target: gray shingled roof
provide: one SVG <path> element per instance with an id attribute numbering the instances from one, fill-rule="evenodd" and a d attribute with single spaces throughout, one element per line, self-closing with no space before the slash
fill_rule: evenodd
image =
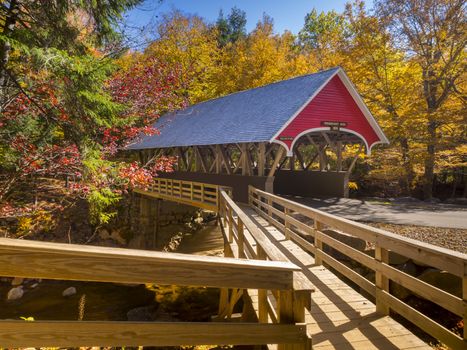
<path id="1" fill-rule="evenodd" d="M 160 131 L 160 135 L 144 136 L 137 142 L 127 147 L 132 150 L 155 148 L 163 148 L 181 146 L 206 145 L 269 141 L 279 130 L 297 111 L 339 68 L 339 67 L 313 74 L 302 76 L 256 88 L 239 92 L 193 105 L 179 111 L 162 116 L 154 125 Z"/>

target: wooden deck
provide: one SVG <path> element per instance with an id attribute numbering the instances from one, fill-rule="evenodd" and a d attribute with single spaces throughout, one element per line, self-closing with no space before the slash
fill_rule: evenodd
<path id="1" fill-rule="evenodd" d="M 389 316 L 384 316 L 376 312 L 376 306 L 361 294 L 349 286 L 328 269 L 320 265 L 316 265 L 313 257 L 294 242 L 285 238 L 284 234 L 259 215 L 250 206 L 241 206 L 244 211 L 261 229 L 271 242 L 283 252 L 291 262 L 302 268 L 303 273 L 316 288 L 312 294 L 310 309 L 306 311 L 305 321 L 312 340 L 313 349 L 325 350 L 330 349 L 385 349 L 389 350 L 402 349 L 433 349 L 411 332 Z M 257 311 L 257 290 L 248 290 Z"/>
<path id="2" fill-rule="evenodd" d="M 450 312 L 465 323 L 467 316 L 467 255 L 421 242 L 320 211 L 249 186 L 248 205 L 237 204 L 224 188 L 207 184 L 186 182 L 180 183 L 164 183 L 139 193 L 205 208 L 207 199 L 210 208 L 218 213 L 225 244 L 224 249 L 225 256 L 242 260 L 262 260 L 292 263 L 297 269 L 293 274 L 292 288 L 287 290 L 263 288 L 221 288 L 218 321 L 228 321 L 231 317 L 236 303 L 243 298 L 250 299 L 252 307 L 243 309 L 242 316 L 243 321 L 251 321 L 251 315 L 260 323 L 306 325 L 306 331 L 314 349 L 432 349 L 428 345 L 390 316 L 395 313 L 404 318 L 452 349 L 467 349 L 467 331 L 460 335 L 392 294 L 390 283 L 398 285 Z M 390 263 L 389 254 L 397 254 L 459 277 L 463 280 L 462 296 L 455 295 L 406 273 Z M 349 236 L 373 248 L 373 255 L 357 249 L 346 241 L 333 237 L 328 231 Z M 375 280 L 366 278 L 355 266 L 374 272 Z M 346 256 L 345 262 L 335 258 L 329 249 Z M 281 350 L 296 347 L 280 345 Z"/>

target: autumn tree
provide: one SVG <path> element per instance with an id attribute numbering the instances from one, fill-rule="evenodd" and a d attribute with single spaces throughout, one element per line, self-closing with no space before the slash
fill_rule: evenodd
<path id="1" fill-rule="evenodd" d="M 180 101 L 185 101 L 179 91 L 181 78 L 178 71 L 157 60 L 147 60 L 143 66 L 135 64 L 119 65 L 114 59 L 120 53 L 113 50 L 119 44 L 119 34 L 113 30 L 122 13 L 141 1 L 133 0 L 115 0 L 103 2 L 86 2 L 63 1 L 56 2 L 10 0 L 0 9 L 2 30 L 0 36 L 2 64 L 1 71 L 2 79 L 0 129 L 0 200 L 6 198 L 16 185 L 33 176 L 59 176 L 71 173 L 82 180 L 77 189 L 91 202 L 91 213 L 96 224 L 109 220 L 110 214 L 104 211 L 121 198 L 121 192 L 138 182 L 149 182 L 156 171 L 171 166 L 164 160 L 152 164 L 124 163 L 115 158 L 117 150 L 141 133 L 152 133 L 158 132 L 149 126 L 163 112 L 180 107 Z"/>
<path id="2" fill-rule="evenodd" d="M 221 95 L 260 86 L 306 73 L 310 70 L 304 58 L 296 48 L 294 35 L 287 31 L 282 34 L 275 34 L 273 19 L 265 14 L 262 19 L 258 22 L 254 30 L 243 38 L 236 41 L 225 46 L 221 53 L 220 74 L 217 83 L 218 89 Z"/>
<path id="3" fill-rule="evenodd" d="M 217 65 L 219 58 L 219 50 L 217 39 L 217 30 L 208 25 L 202 18 L 194 15 L 185 15 L 178 11 L 173 12 L 163 15 L 156 29 L 157 35 L 157 39 L 150 44 L 143 53 L 143 57 L 151 57 L 157 59 L 163 59 L 167 64 L 180 70 L 182 84 L 185 86 L 184 95 L 191 103 L 194 103 L 218 96 L 213 81 L 217 77 L 218 73 Z"/>
<path id="4" fill-rule="evenodd" d="M 415 167 L 416 160 L 414 146 L 420 121 L 418 114 L 419 100 L 413 97 L 418 95 L 417 82 L 418 68 L 403 52 L 392 46 L 392 37 L 380 19 L 368 13 L 362 1 L 347 4 L 343 17 L 349 34 L 345 53 L 348 58 L 343 64 L 352 80 L 357 86 L 360 93 L 384 129 L 391 142 L 391 147 L 397 147 L 396 153 L 389 151 L 387 147 L 376 153 L 371 161 L 374 166 L 372 174 L 390 175 L 392 179 L 396 178 L 403 193 L 408 194 L 412 193 L 416 178 Z M 385 170 L 390 168 L 389 173 Z"/>
<path id="5" fill-rule="evenodd" d="M 433 184 L 435 168 L 435 164 L 439 149 L 439 142 L 446 131 L 446 127 L 454 122 L 453 117 L 458 120 L 457 127 L 461 128 L 465 127 L 465 120 L 451 111 L 445 109 L 451 98 L 460 98 L 465 104 L 465 83 L 466 61 L 465 50 L 467 42 L 467 27 L 465 1 L 461 0 L 381 0 L 376 2 L 380 20 L 388 20 L 388 27 L 395 35 L 395 44 L 407 53 L 420 68 L 420 86 L 425 104 L 425 108 L 421 111 L 425 120 L 425 127 L 426 151 L 424 163 L 424 195 L 426 199 L 431 199 L 433 192 Z"/>
<path id="6" fill-rule="evenodd" d="M 347 24 L 343 15 L 333 11 L 318 13 L 316 9 L 312 9 L 312 11 L 305 16 L 305 22 L 303 27 L 300 31 L 298 37 L 303 52 L 309 56 L 309 61 L 315 70 L 321 70 L 338 65 L 342 65 L 346 53 L 344 52 L 346 40 L 349 35 Z"/>
<path id="7" fill-rule="evenodd" d="M 246 25 L 247 21 L 245 12 L 234 6 L 227 17 L 224 17 L 223 11 L 220 10 L 218 18 L 216 22 L 216 28 L 218 32 L 218 42 L 221 47 L 225 46 L 229 43 L 234 43 L 241 38 L 244 38 L 246 35 Z"/>

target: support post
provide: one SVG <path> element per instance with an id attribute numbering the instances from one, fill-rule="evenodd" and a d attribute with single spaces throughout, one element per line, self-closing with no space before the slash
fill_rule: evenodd
<path id="1" fill-rule="evenodd" d="M 376 311 L 385 315 L 389 315 L 389 306 L 382 302 L 381 298 L 378 298 L 378 291 L 384 291 L 389 293 L 389 279 L 385 276 L 378 270 L 376 270 L 375 275 L 375 284 L 377 289 L 376 294 Z M 389 254 L 388 250 L 376 245 L 375 250 L 375 260 L 383 263 L 388 264 L 389 258 Z"/>
<path id="2" fill-rule="evenodd" d="M 258 176 L 264 176 L 265 171 L 266 155 L 265 156 L 266 150 L 266 146 L 264 142 L 260 142 L 258 148 Z"/>
<path id="3" fill-rule="evenodd" d="M 323 246 L 322 241 L 317 238 L 318 235 L 315 234 L 314 237 L 314 244 L 316 248 L 317 252 L 323 250 Z M 322 223 L 315 219 L 314 222 L 314 229 L 317 231 L 321 231 L 322 229 Z M 318 256 L 318 252 L 316 255 L 315 253 L 315 264 L 318 265 L 322 265 L 322 261 L 321 257 Z"/>
<path id="4" fill-rule="evenodd" d="M 336 144 L 337 162 L 337 171 L 342 171 L 342 141 L 337 141 Z"/>
<path id="5" fill-rule="evenodd" d="M 320 171 L 324 171 L 326 167 L 326 157 L 325 152 L 326 146 L 321 144 L 319 144 L 319 165 Z"/>
<path id="6" fill-rule="evenodd" d="M 467 340 L 467 291 L 467 262 L 464 262 L 464 267 L 463 286 L 463 302 L 464 312 L 463 321 L 464 327 L 463 334 L 464 342 L 466 342 Z"/>
<path id="7" fill-rule="evenodd" d="M 230 207 L 228 207 L 228 214 L 229 232 L 228 236 L 229 242 L 230 243 L 234 242 L 233 241 L 233 223 L 232 208 Z"/>
<path id="8" fill-rule="evenodd" d="M 290 223 L 288 219 L 290 215 L 290 209 L 286 207 L 284 211 L 285 215 L 284 221 L 285 231 L 284 230 L 285 237 L 286 239 L 290 239 L 290 233 L 289 235 L 290 227 L 291 227 Z"/>
<path id="9" fill-rule="evenodd" d="M 262 323 L 268 323 L 268 309 L 267 290 L 263 289 L 259 289 L 258 292 L 258 314 L 259 322 Z M 262 247 L 258 244 L 256 248 L 257 252 L 257 259 L 260 260 L 266 260 L 267 257 L 265 252 Z"/>
<path id="10" fill-rule="evenodd" d="M 294 294 L 292 290 L 285 290 L 283 291 L 279 291 L 279 297 L 278 304 L 279 302 L 278 313 L 279 323 L 284 324 L 295 324 L 294 313 L 294 301 L 293 294 Z M 277 348 L 279 350 L 294 350 L 294 345 L 284 344 L 279 344 Z"/>
<path id="11" fill-rule="evenodd" d="M 246 257 L 244 249 L 244 238 L 245 240 L 244 233 L 244 226 L 242 220 L 238 217 L 237 231 L 238 241 L 238 257 L 241 258 L 246 258 Z"/>
<path id="12" fill-rule="evenodd" d="M 274 176 L 275 172 L 284 152 L 284 148 L 280 146 L 278 147 L 280 147 L 276 154 L 274 161 L 268 174 L 268 177 L 270 177 Z"/>

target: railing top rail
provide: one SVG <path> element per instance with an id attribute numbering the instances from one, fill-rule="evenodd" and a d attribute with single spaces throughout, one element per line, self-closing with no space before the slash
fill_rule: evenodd
<path id="1" fill-rule="evenodd" d="M 271 260 L 280 261 L 288 261 L 287 257 L 268 239 L 260 229 L 243 211 L 224 190 L 221 189 L 221 195 L 226 202 L 238 216 L 252 236 L 265 252 Z"/>
<path id="2" fill-rule="evenodd" d="M 157 177 L 153 179 L 156 182 L 164 181 L 168 181 L 182 183 L 187 184 L 191 183 L 198 186 L 202 186 L 210 188 L 212 188 L 223 187 L 220 185 L 212 184 L 194 181 L 188 180 L 177 179 L 167 178 L 163 178 Z"/>
<path id="3" fill-rule="evenodd" d="M 440 268 L 460 277 L 464 277 L 464 264 L 467 264 L 467 254 L 462 253 L 409 238 L 404 237 L 397 234 L 333 215 L 278 196 L 255 188 L 250 185 L 250 190 L 266 198 L 271 198 L 274 202 L 324 224 L 356 236 L 364 240 L 377 244 L 381 247 L 385 248 L 405 256 L 426 262 L 429 265 Z"/>
<path id="4" fill-rule="evenodd" d="M 39 347 L 78 347 L 99 345 L 104 346 L 180 346 L 186 344 L 194 345 L 211 344 L 248 345 L 259 345 L 267 343 L 290 344 L 302 344 L 307 341 L 306 327 L 301 324 L 284 324 L 205 322 L 140 322 L 118 321 L 37 321 L 33 322 L 15 321 L 0 321 L 0 338 L 4 347 L 11 348 Z"/>
<path id="5" fill-rule="evenodd" d="M 293 277 L 293 272 L 300 269 L 289 262 L 271 261 L 252 261 L 229 258 L 202 256 L 128 249 L 78 245 L 0 238 L 0 276 L 27 277 L 74 280 L 133 283 L 152 283 L 222 287 L 251 288 L 269 288 L 273 285 L 280 289 L 288 289 L 292 287 Z"/>

